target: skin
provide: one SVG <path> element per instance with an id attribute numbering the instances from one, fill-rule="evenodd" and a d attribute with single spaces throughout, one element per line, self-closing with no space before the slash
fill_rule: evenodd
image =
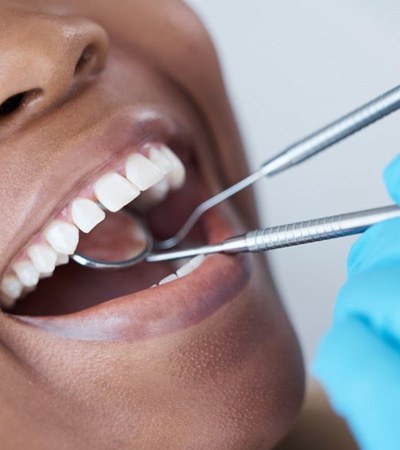
<path id="1" fill-rule="evenodd" d="M 287 433 L 300 408 L 303 392 L 303 368 L 298 344 L 274 289 L 262 258 L 253 258 L 250 280 L 235 298 L 198 324 L 160 337 L 130 342 L 84 342 L 68 339 L 18 324 L 0 312 L 0 439 L 5 449 L 214 449 L 270 449 Z M 189 134 L 207 150 L 200 161 L 207 184 L 216 189 L 247 174 L 242 145 L 225 91 L 215 51 L 206 31 L 194 13 L 179 0 L 122 0 L 117 3 L 106 0 L 23 1 L 0 2 L 0 102 L 20 92 L 32 91 L 22 109 L 10 118 L 0 119 L 0 203 L 4 211 L 0 229 L 0 272 L 4 270 L 19 250 L 46 222 L 61 201 L 60 192 L 68 192 L 85 169 L 76 149 L 87 136 L 95 134 L 100 123 L 129 104 L 153 104 L 178 118 L 185 117 L 193 124 Z M 256 227 L 257 219 L 252 197 L 245 193 L 237 198 L 236 207 L 246 219 L 246 227 Z M 76 64 L 88 44 L 93 50 L 88 63 L 74 75 Z M 88 154 L 88 165 L 95 165 L 104 156 L 100 148 Z"/>

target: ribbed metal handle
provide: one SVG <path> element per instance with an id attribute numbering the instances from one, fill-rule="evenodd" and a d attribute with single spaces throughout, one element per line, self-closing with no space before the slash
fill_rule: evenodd
<path id="1" fill-rule="evenodd" d="M 400 208 L 394 204 L 390 206 L 384 207 L 346 214 L 339 215 L 304 221 L 287 225 L 279 226 L 263 229 L 255 230 L 246 234 L 226 241 L 227 251 L 234 253 L 238 248 L 242 251 L 256 252 L 276 249 L 343 237 L 358 234 L 363 232 L 371 226 L 386 220 L 400 217 Z"/>
<path id="2" fill-rule="evenodd" d="M 278 226 L 263 230 L 257 230 L 248 234 L 246 238 L 249 251 L 263 251 L 310 243 L 325 240 L 342 237 L 348 235 L 348 230 L 343 228 L 343 222 L 342 218 L 327 217 L 323 219 L 310 220 L 290 225 Z M 356 234 L 365 231 L 366 227 L 360 227 L 353 233 Z"/>
<path id="3" fill-rule="evenodd" d="M 400 218 L 400 208 L 396 205 L 383 207 L 345 214 L 304 221 L 287 225 L 255 230 L 248 233 L 227 239 L 221 243 L 199 247 L 160 253 L 151 255 L 147 258 L 147 262 L 157 262 L 217 253 L 259 252 L 304 244 L 358 234 L 363 232 L 371 226 L 390 219 Z"/>

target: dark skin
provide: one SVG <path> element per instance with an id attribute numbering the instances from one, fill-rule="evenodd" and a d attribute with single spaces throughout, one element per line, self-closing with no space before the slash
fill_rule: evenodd
<path id="1" fill-rule="evenodd" d="M 303 368 L 298 344 L 274 289 L 262 258 L 253 258 L 250 277 L 232 300 L 196 325 L 150 339 L 113 342 L 66 339 L 55 334 L 23 324 L 0 312 L 0 439 L 4 449 L 185 449 L 251 450 L 272 448 L 288 431 L 299 411 L 303 393 Z M 0 203 L 5 213 L 0 226 L 0 265 L 2 272 L 19 250 L 46 222 L 63 199 L 61 193 L 70 191 L 89 169 L 98 167 L 106 157 L 101 145 L 87 151 L 83 165 L 80 149 L 87 136 L 96 136 L 103 123 L 128 106 L 145 104 L 162 110 L 184 124 L 191 139 L 205 149 L 198 159 L 212 191 L 247 174 L 243 148 L 225 91 L 215 51 L 205 29 L 191 10 L 179 0 L 126 0 L 115 3 L 107 0 L 0 1 L 0 86 L 0 102 L 20 92 L 29 93 L 23 106 L 15 115 L 0 122 Z M 252 197 L 246 194 L 239 196 L 235 206 L 249 228 L 258 225 Z"/>

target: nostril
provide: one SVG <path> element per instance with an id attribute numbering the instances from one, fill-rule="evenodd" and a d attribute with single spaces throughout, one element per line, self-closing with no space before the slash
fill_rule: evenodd
<path id="1" fill-rule="evenodd" d="M 42 91 L 41 89 L 34 89 L 27 91 L 16 94 L 8 98 L 0 104 L 0 119 L 9 116 L 26 105 L 30 101 L 38 96 Z"/>
<path id="2" fill-rule="evenodd" d="M 20 106 L 23 104 L 25 97 L 25 93 L 21 93 L 14 95 L 5 100 L 0 106 L 0 117 L 3 117 L 11 114 L 21 107 Z"/>
<path id="3" fill-rule="evenodd" d="M 97 56 L 97 49 L 95 44 L 90 44 L 85 47 L 80 56 L 75 66 L 75 72 L 74 70 L 75 75 L 79 74 L 85 71 L 86 73 L 86 69 L 90 68 L 93 66 Z"/>

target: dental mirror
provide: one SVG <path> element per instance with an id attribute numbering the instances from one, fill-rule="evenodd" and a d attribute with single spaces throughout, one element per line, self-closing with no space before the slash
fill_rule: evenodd
<path id="1" fill-rule="evenodd" d="M 400 217 L 400 208 L 396 205 L 389 206 L 299 222 L 282 226 L 254 230 L 242 235 L 234 236 L 216 244 L 155 254 L 150 253 L 152 248 L 151 236 L 146 233 L 146 229 L 140 221 L 126 215 L 120 215 L 117 225 L 125 225 L 125 231 L 118 235 L 112 235 L 109 224 L 102 230 L 98 231 L 96 239 L 90 239 L 81 245 L 90 257 L 80 254 L 76 254 L 72 257 L 76 262 L 87 267 L 99 269 L 118 269 L 132 266 L 144 260 L 148 262 L 159 262 L 219 253 L 233 254 L 245 252 L 259 252 L 300 245 L 359 234 L 380 222 Z M 105 244 L 103 233 L 108 231 L 111 237 Z M 115 222 L 111 221 L 111 226 L 115 226 Z"/>
<path id="2" fill-rule="evenodd" d="M 119 269 L 130 267 L 144 261 L 151 252 L 153 248 L 153 239 L 151 233 L 142 221 L 131 213 L 125 210 L 122 210 L 117 213 L 108 214 L 105 220 L 101 223 L 89 234 L 81 236 L 78 248 L 75 254 L 71 256 L 72 260 L 81 265 L 89 268 L 106 270 Z M 114 232 L 118 229 L 118 233 Z"/>

